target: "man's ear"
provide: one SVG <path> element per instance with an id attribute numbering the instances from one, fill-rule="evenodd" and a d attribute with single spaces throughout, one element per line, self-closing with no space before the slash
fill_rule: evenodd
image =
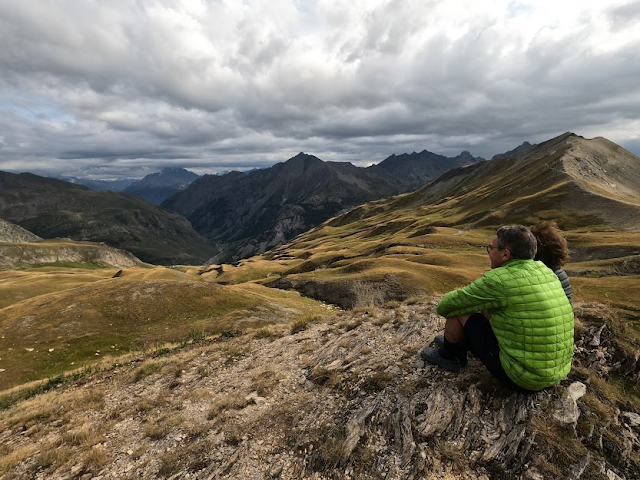
<path id="1" fill-rule="evenodd" d="M 510 250 L 508 249 L 504 249 L 503 252 L 503 262 L 506 262 L 512 259 L 513 258 Z"/>

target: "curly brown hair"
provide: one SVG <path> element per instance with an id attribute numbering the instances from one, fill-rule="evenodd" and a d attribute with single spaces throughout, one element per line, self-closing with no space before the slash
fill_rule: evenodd
<path id="1" fill-rule="evenodd" d="M 538 246 L 535 260 L 540 260 L 551 269 L 555 270 L 563 266 L 569 259 L 569 252 L 567 240 L 555 221 L 541 221 L 529 228 L 536 238 Z"/>

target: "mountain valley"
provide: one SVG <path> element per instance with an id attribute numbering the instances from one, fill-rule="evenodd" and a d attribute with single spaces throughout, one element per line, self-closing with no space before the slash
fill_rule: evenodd
<path id="1" fill-rule="evenodd" d="M 211 478 L 398 479 L 536 480 L 557 478 L 611 480 L 640 478 L 640 159 L 604 138 L 587 139 L 568 133 L 536 145 L 527 144 L 488 161 L 469 160 L 407 193 L 364 176 L 354 166 L 333 164 L 302 154 L 269 170 L 201 178 L 169 200 L 208 240 L 221 240 L 215 258 L 234 261 L 163 267 L 142 262 L 132 255 L 100 257 L 95 253 L 55 260 L 55 249 L 90 249 L 95 243 L 40 239 L 22 230 L 36 221 L 15 212 L 35 212 L 38 199 L 24 194 L 21 206 L 0 191 L 0 217 L 21 226 L 0 224 L 6 261 L 0 265 L 0 478 Z M 474 357 L 460 373 L 445 372 L 420 360 L 419 351 L 442 332 L 444 321 L 434 310 L 443 293 L 471 282 L 488 268 L 485 246 L 501 224 L 555 219 L 566 234 L 572 254 L 566 268 L 574 289 L 576 344 L 571 374 L 558 385 L 533 395 L 514 394 L 495 382 Z M 230 211 L 244 211 L 234 224 Z M 389 198 L 366 197 L 384 191 Z"/>
<path id="2" fill-rule="evenodd" d="M 182 215 L 189 220 L 196 230 L 211 241 L 217 250 L 210 262 L 234 261 L 260 253 L 284 243 L 299 234 L 342 212 L 368 201 L 387 197 L 415 189 L 453 167 L 475 163 L 483 160 L 465 152 L 456 157 L 449 158 L 426 151 L 418 153 L 393 155 L 376 165 L 364 169 L 345 162 L 324 162 L 316 157 L 301 153 L 283 163 L 279 163 L 270 168 L 247 173 L 233 172 L 220 176 L 207 175 L 191 184 L 188 188 L 168 199 L 162 205 Z"/>
<path id="3" fill-rule="evenodd" d="M 187 220 L 172 212 L 154 205 L 136 196 L 119 193 L 95 191 L 83 186 L 30 174 L 15 174 L 0 172 L 0 219 L 16 224 L 45 239 L 68 238 L 73 240 L 103 242 L 112 247 L 128 250 L 143 261 L 161 264 L 204 263 L 211 255 L 213 250 L 202 237 L 195 232 Z"/>

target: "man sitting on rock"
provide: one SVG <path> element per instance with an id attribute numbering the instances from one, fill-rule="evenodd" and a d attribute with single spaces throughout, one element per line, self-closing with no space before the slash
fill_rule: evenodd
<path id="1" fill-rule="evenodd" d="M 435 337 L 436 348 L 425 348 L 421 353 L 422 359 L 451 371 L 456 371 L 467 364 L 467 351 L 471 351 L 486 367 L 493 376 L 508 386 L 520 392 L 531 393 L 555 384 L 569 373 L 573 354 L 574 320 L 572 307 L 557 276 L 541 262 L 532 260 L 536 254 L 536 239 L 527 227 L 519 225 L 501 227 L 486 248 L 491 264 L 491 270 L 466 287 L 448 293 L 438 304 L 436 312 L 446 318 L 444 336 Z"/>

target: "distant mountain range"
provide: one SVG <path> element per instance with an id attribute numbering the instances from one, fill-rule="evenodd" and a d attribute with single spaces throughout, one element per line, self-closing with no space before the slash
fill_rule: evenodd
<path id="1" fill-rule="evenodd" d="M 268 168 L 247 173 L 233 172 L 220 176 L 206 175 L 164 202 L 162 206 L 175 211 L 187 218 L 198 232 L 211 241 L 218 251 L 210 261 L 215 263 L 233 261 L 263 252 L 286 241 L 336 215 L 366 202 L 413 190 L 451 168 L 480 162 L 483 158 L 475 158 L 466 151 L 453 159 L 425 151 L 419 153 L 392 155 L 379 164 L 366 168 L 357 167 L 348 162 L 325 162 L 314 156 L 301 153 L 287 161 Z"/>
<path id="2" fill-rule="evenodd" d="M 503 158 L 511 156 L 518 154 L 522 154 L 528 151 L 536 146 L 535 144 L 531 144 L 525 141 L 520 145 L 514 149 L 508 151 L 501 154 L 497 154 L 492 157 L 492 160 Z"/>
<path id="3" fill-rule="evenodd" d="M 121 193 L 100 192 L 59 180 L 26 173 L 16 174 L 0 172 L 0 218 L 18 225 L 43 238 L 67 237 L 71 239 L 104 242 L 108 245 L 130 251 L 143 261 L 161 264 L 188 263 L 203 263 L 213 254 L 213 250 L 184 218 L 172 212 L 154 205 L 138 197 Z"/>
<path id="4" fill-rule="evenodd" d="M 94 190 L 98 191 L 121 192 L 131 184 L 139 180 L 140 179 L 129 178 L 109 180 L 101 180 L 77 177 L 63 177 L 52 175 L 51 178 L 56 178 L 67 182 L 85 186 Z"/>
<path id="5" fill-rule="evenodd" d="M 390 201 L 404 205 L 425 206 L 446 212 L 434 225 L 494 226 L 506 221 L 528 221 L 552 217 L 568 226 L 587 223 L 615 224 L 622 229 L 640 228 L 637 157 L 605 139 L 586 140 L 570 132 L 538 145 L 526 143 L 488 161 L 465 152 L 452 159 L 426 151 L 391 156 L 375 166 L 363 168 L 344 162 L 326 162 L 304 153 L 265 169 L 199 177 L 183 169 L 166 169 L 129 186 L 128 190 L 157 201 L 174 188 L 184 188 L 165 200 L 160 208 L 139 197 L 122 193 L 98 192 L 79 185 L 29 174 L 0 173 L 0 217 L 44 238 L 64 237 L 99 242 L 130 251 L 143 261 L 162 264 L 186 263 L 191 264 L 233 262 L 274 248 L 336 216 L 351 212 L 332 221 L 339 223 L 365 217 L 368 208 L 358 209 L 364 203 L 408 193 Z M 561 219 L 560 211 L 571 211 L 571 215 Z"/>
<path id="6" fill-rule="evenodd" d="M 100 180 L 88 178 L 51 176 L 74 184 L 83 185 L 97 191 L 122 192 L 139 196 L 157 205 L 172 195 L 184 189 L 200 176 L 183 168 L 166 167 L 159 172 L 150 174 L 141 179 L 131 178 L 120 178 L 112 180 Z"/>
<path id="7" fill-rule="evenodd" d="M 154 173 L 146 176 L 142 179 L 132 183 L 125 188 L 123 192 L 139 196 L 155 204 L 160 204 L 166 199 L 174 194 L 187 188 L 192 182 L 201 176 L 182 168 L 164 168 L 158 173 Z"/>

